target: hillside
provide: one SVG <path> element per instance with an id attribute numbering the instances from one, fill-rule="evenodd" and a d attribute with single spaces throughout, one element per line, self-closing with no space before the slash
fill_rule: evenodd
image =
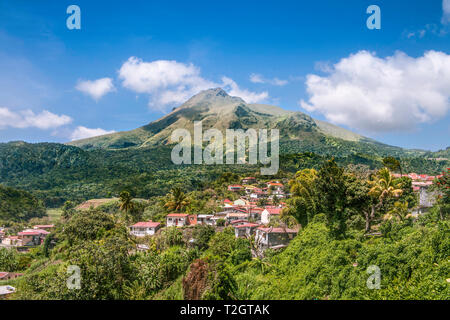
<path id="1" fill-rule="evenodd" d="M 0 185 L 0 221 L 15 221 L 28 220 L 35 217 L 43 217 L 45 214 L 45 210 L 41 202 L 35 197 L 29 193 L 21 190 L 18 190 Z"/>
<path id="2" fill-rule="evenodd" d="M 99 149 L 114 149 L 150 147 L 170 144 L 171 133 L 178 128 L 188 129 L 192 134 L 194 121 L 203 121 L 203 129 L 215 128 L 220 130 L 224 133 L 226 129 L 280 129 L 281 153 L 313 152 L 325 155 L 345 155 L 361 153 L 382 156 L 389 155 L 402 156 L 419 155 L 425 153 L 417 150 L 408 150 L 380 143 L 347 130 L 323 121 L 316 120 L 301 112 L 288 111 L 275 106 L 256 104 L 247 104 L 242 98 L 229 96 L 223 89 L 217 88 L 202 91 L 165 116 L 142 127 L 129 131 L 115 133 L 92 138 L 69 142 L 68 145 L 76 146 L 86 150 Z"/>

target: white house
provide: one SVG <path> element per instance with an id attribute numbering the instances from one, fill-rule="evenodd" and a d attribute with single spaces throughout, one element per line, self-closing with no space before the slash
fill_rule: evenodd
<path id="1" fill-rule="evenodd" d="M 174 226 L 181 227 L 189 225 L 190 223 L 188 214 L 176 213 L 171 213 L 173 214 L 168 214 L 166 218 L 166 225 L 169 227 Z"/>
<path id="2" fill-rule="evenodd" d="M 260 248 L 264 249 L 271 248 L 275 249 L 280 248 L 287 246 L 290 241 L 295 237 L 299 230 L 284 228 L 260 227 L 256 229 L 256 233 L 255 238 Z"/>
<path id="3" fill-rule="evenodd" d="M 249 222 L 242 224 L 237 224 L 234 226 L 236 239 L 237 238 L 242 237 L 250 237 L 254 232 L 259 225 L 260 224 L 252 223 L 247 223 Z"/>
<path id="4" fill-rule="evenodd" d="M 241 199 L 236 199 L 238 200 L 235 200 L 233 204 L 235 205 L 233 206 L 245 206 L 247 204 L 245 200 Z"/>
<path id="5" fill-rule="evenodd" d="M 215 225 L 214 215 L 211 215 L 201 214 L 197 216 L 197 224 L 206 225 Z"/>
<path id="6" fill-rule="evenodd" d="M 150 220 L 151 221 L 145 222 L 139 222 L 131 226 L 130 227 L 130 234 L 134 235 L 138 237 L 141 237 L 149 235 L 154 235 L 161 226 L 162 225 L 158 222 L 154 222 Z"/>
<path id="7" fill-rule="evenodd" d="M 277 208 L 266 208 L 262 211 L 261 216 L 261 222 L 264 224 L 268 224 L 270 221 L 271 216 L 278 216 L 281 214 L 282 208 L 275 207 Z"/>

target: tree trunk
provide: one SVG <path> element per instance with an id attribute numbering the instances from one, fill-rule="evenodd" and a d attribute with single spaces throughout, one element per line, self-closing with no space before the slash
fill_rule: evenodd
<path id="1" fill-rule="evenodd" d="M 371 223 L 375 216 L 375 205 L 371 205 L 370 213 L 367 211 L 364 212 L 365 214 L 366 221 L 365 226 L 365 231 L 366 233 L 370 231 L 371 227 Z"/>

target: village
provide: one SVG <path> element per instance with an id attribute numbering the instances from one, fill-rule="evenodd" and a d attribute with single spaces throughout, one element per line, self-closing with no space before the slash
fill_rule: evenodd
<path id="1" fill-rule="evenodd" d="M 284 181 L 274 180 L 276 181 L 260 182 L 254 177 L 246 177 L 241 180 L 241 184 L 232 184 L 227 186 L 227 190 L 237 195 L 237 199 L 233 201 L 225 198 L 220 204 L 221 210 L 212 214 L 192 214 L 176 212 L 167 214 L 165 222 L 145 221 L 140 221 L 129 226 L 129 232 L 136 240 L 154 236 L 166 228 L 174 227 L 184 229 L 192 228 L 198 225 L 206 225 L 214 227 L 218 231 L 226 227 L 232 227 L 236 238 L 254 239 L 255 246 L 252 250 L 252 256 L 262 255 L 266 249 L 278 250 L 286 247 L 299 231 L 300 225 L 290 227 L 280 218 L 283 210 L 287 206 L 285 200 L 290 197 L 289 188 Z M 8 228 L 0 227 L 0 247 L 25 252 L 32 248 L 42 245 L 56 225 L 50 224 L 45 225 L 34 225 L 15 234 L 8 234 Z M 416 216 L 425 212 L 434 205 L 435 194 L 428 189 L 439 176 L 431 176 L 423 174 L 410 173 L 408 174 L 392 174 L 393 178 L 408 177 L 412 180 L 412 187 L 418 198 L 419 205 L 411 211 L 411 215 Z M 6 272 L 0 271 L 0 281 L 14 279 L 23 275 L 22 273 Z M 15 292 L 15 288 L 9 285 L 0 285 L 0 298 Z M 145 251 L 150 248 L 143 241 L 136 241 L 136 250 Z M 78 210 L 89 208 L 90 200 L 78 206 Z"/>

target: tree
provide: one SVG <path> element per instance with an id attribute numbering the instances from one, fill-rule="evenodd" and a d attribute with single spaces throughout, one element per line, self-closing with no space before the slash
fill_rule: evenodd
<path id="1" fill-rule="evenodd" d="M 382 206 L 385 200 L 394 197 L 399 197 L 403 191 L 399 187 L 399 183 L 394 180 L 388 168 L 383 168 L 376 173 L 368 182 L 371 187 L 368 193 L 376 202 L 371 205 L 369 210 L 365 210 L 366 225 L 365 230 L 366 232 L 370 231 L 372 221 L 375 219 L 377 212 Z"/>
<path id="2" fill-rule="evenodd" d="M 65 219 L 69 219 L 75 212 L 75 203 L 71 201 L 66 201 L 63 206 L 62 211 L 62 217 Z"/>
<path id="3" fill-rule="evenodd" d="M 120 200 L 119 198 L 120 204 L 120 208 L 125 214 L 125 220 L 128 222 L 130 219 L 129 215 L 130 211 L 134 208 L 134 205 L 132 200 L 133 198 L 129 192 L 127 191 L 122 191 L 120 194 Z"/>
<path id="4" fill-rule="evenodd" d="M 396 172 L 394 171 L 399 171 L 402 176 L 402 171 L 401 162 L 397 159 L 393 157 L 384 157 L 382 161 L 384 166 L 388 168 L 391 171 Z"/>
<path id="5" fill-rule="evenodd" d="M 439 210 L 440 219 L 443 220 L 447 217 L 450 212 L 450 168 L 447 168 L 447 171 L 442 172 L 442 176 L 439 177 L 435 182 L 433 188 L 437 190 L 437 206 Z"/>
<path id="6" fill-rule="evenodd" d="M 408 206 L 408 202 L 404 202 L 396 201 L 394 204 L 393 208 L 385 215 L 385 219 L 390 220 L 393 218 L 397 218 L 400 222 L 403 222 L 407 217 L 408 219 L 409 211 Z"/>
<path id="7" fill-rule="evenodd" d="M 345 235 L 347 218 L 346 213 L 346 194 L 344 170 L 336 164 L 336 163 L 333 157 L 332 159 L 325 162 L 319 170 L 317 180 L 317 193 L 320 200 L 320 212 L 325 213 L 331 233 L 336 237 L 341 237 Z"/>
<path id="8" fill-rule="evenodd" d="M 185 210 L 189 203 L 190 202 L 186 195 L 181 189 L 180 187 L 176 187 L 171 190 L 171 191 L 169 195 L 169 200 L 165 203 L 164 207 L 165 207 L 170 211 L 180 212 Z"/>
<path id="9" fill-rule="evenodd" d="M 314 215 L 318 213 L 319 205 L 319 201 L 317 191 L 317 171 L 313 169 L 305 169 L 297 172 L 294 179 L 289 182 L 290 189 L 292 196 L 288 201 L 289 206 L 286 213 L 292 216 L 303 226 L 307 225 Z"/>
<path id="10" fill-rule="evenodd" d="M 205 225 L 196 225 L 192 233 L 192 236 L 195 240 L 195 246 L 199 248 L 201 250 L 207 249 L 208 247 L 208 243 L 211 238 L 215 233 L 215 229 L 213 226 Z"/>

